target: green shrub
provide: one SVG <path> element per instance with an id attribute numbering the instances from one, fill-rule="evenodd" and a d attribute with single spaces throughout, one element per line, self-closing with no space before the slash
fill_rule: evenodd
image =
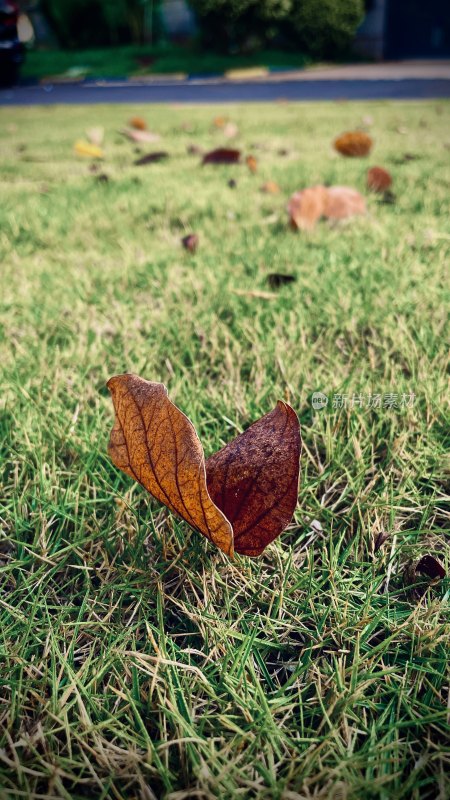
<path id="1" fill-rule="evenodd" d="M 312 55 L 321 57 L 334 56 L 344 52 L 348 47 L 363 17 L 364 11 L 364 0 L 292 0 L 289 21 L 299 46 Z"/>
<path id="2" fill-rule="evenodd" d="M 337 55 L 346 51 L 363 16 L 364 10 L 364 0 L 189 0 L 196 13 L 203 37 L 207 44 L 225 49 L 263 45 L 275 40 L 288 46 L 299 48 L 304 52 L 315 56 L 324 57 Z"/>

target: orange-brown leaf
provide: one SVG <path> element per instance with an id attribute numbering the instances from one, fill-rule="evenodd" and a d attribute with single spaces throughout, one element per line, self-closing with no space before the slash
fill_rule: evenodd
<path id="1" fill-rule="evenodd" d="M 320 184 L 316 186 L 307 188 L 302 191 L 296 192 L 291 196 L 288 205 L 288 211 L 292 227 L 305 231 L 312 230 L 319 219 L 323 215 L 326 201 L 326 188 Z"/>
<path id="2" fill-rule="evenodd" d="M 207 486 L 211 497 L 233 526 L 234 534 L 234 545 L 236 552 L 250 556 L 260 555 L 264 548 L 279 535 L 290 522 L 297 502 L 301 443 L 298 419 L 292 408 L 280 400 L 275 409 L 255 422 L 243 433 L 206 461 Z"/>
<path id="3" fill-rule="evenodd" d="M 270 180 L 266 182 L 261 186 L 261 190 L 263 193 L 270 194 L 277 194 L 280 192 L 280 188 L 278 184 L 275 182 Z"/>
<path id="4" fill-rule="evenodd" d="M 108 451 L 114 464 L 140 483 L 157 499 L 207 537 L 228 555 L 233 555 L 233 533 L 231 525 L 224 515 L 214 504 L 209 495 L 206 483 L 204 452 L 192 422 L 169 400 L 165 385 L 147 381 L 133 374 L 125 374 L 111 378 L 107 384 L 112 396 L 116 416 L 110 439 Z"/>
<path id="5" fill-rule="evenodd" d="M 248 155 L 246 158 L 246 163 L 249 169 L 252 173 L 256 173 L 258 168 L 258 163 L 256 158 L 252 155 Z"/>
<path id="6" fill-rule="evenodd" d="M 356 190 L 350 187 L 342 186 L 327 187 L 325 201 L 324 216 L 330 219 L 338 220 L 357 215 L 363 215 L 366 211 L 366 203 L 364 197 Z"/>
<path id="7" fill-rule="evenodd" d="M 145 119 L 139 116 L 134 116 L 129 120 L 129 124 L 132 128 L 143 131 L 147 129 L 147 124 Z"/>
<path id="8" fill-rule="evenodd" d="M 334 144 L 335 149 L 341 154 L 348 157 L 360 157 L 367 156 L 371 151 L 373 144 L 373 140 L 367 133 L 360 131 L 356 131 L 352 132 L 346 132 L 335 139 Z"/>

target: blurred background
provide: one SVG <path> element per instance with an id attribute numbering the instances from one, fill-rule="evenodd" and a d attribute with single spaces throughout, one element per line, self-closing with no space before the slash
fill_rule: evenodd
<path id="1" fill-rule="evenodd" d="M 99 77 L 112 78 L 174 73 L 181 75 L 223 74 L 232 69 L 296 69 L 326 61 L 339 61 L 417 59 L 442 59 L 450 57 L 450 3 L 446 0 L 335 0 L 39 0 L 35 2 L 0 0 L 0 66 L 3 83 L 51 79 L 76 80 Z"/>

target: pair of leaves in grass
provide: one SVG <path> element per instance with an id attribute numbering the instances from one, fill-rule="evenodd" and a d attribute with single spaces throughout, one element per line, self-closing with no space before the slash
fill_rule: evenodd
<path id="1" fill-rule="evenodd" d="M 299 424 L 296 414 L 288 404 L 279 401 L 273 410 L 255 422 L 243 433 L 205 461 L 203 449 L 193 424 L 170 400 L 163 384 L 147 381 L 135 375 L 126 374 L 112 377 L 108 383 L 115 410 L 115 422 L 110 436 L 109 453 L 114 464 L 141 484 L 157 499 L 230 556 L 235 552 L 255 557 L 286 528 L 292 517 L 297 501 L 301 444 Z"/>
<path id="2" fill-rule="evenodd" d="M 357 190 L 344 186 L 338 186 L 326 187 L 322 185 L 316 185 L 295 193 L 291 197 L 288 204 L 291 227 L 305 231 L 312 230 L 318 221 L 322 217 L 332 220 L 341 220 L 356 215 L 364 214 L 366 210 L 365 198 Z"/>

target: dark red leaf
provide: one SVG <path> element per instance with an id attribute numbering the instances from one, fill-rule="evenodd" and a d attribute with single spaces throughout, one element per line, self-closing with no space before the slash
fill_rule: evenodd
<path id="1" fill-rule="evenodd" d="M 422 557 L 416 566 L 416 572 L 425 575 L 431 579 L 435 579 L 437 578 L 441 579 L 445 578 L 446 574 L 445 570 L 441 563 L 432 555 L 429 554 Z"/>
<path id="2" fill-rule="evenodd" d="M 271 289 L 277 289 L 284 285 L 291 283 L 296 281 L 297 279 L 295 275 L 288 274 L 274 273 L 270 273 L 266 279 Z"/>
<path id="3" fill-rule="evenodd" d="M 149 153 L 143 156 L 134 162 L 138 166 L 154 163 L 161 161 L 169 157 L 169 154 L 165 151 L 154 151 L 156 152 Z"/>
<path id="4" fill-rule="evenodd" d="M 205 154 L 202 161 L 202 164 L 232 164 L 239 163 L 241 156 L 241 151 L 236 149 L 228 148 L 217 148 Z"/>
<path id="5" fill-rule="evenodd" d="M 197 234 L 189 234 L 181 239 L 184 248 L 190 252 L 193 253 L 196 251 L 199 243 L 199 238 Z"/>
<path id="6" fill-rule="evenodd" d="M 374 540 L 373 545 L 374 552 L 377 552 L 389 538 L 390 536 L 389 532 L 385 531 L 381 531 L 375 536 Z"/>
<path id="7" fill-rule="evenodd" d="M 233 526 L 235 551 L 250 556 L 258 556 L 269 543 L 281 533 L 291 520 L 297 502 L 301 443 L 298 419 L 292 408 L 280 400 L 275 409 L 254 423 L 243 433 L 206 461 L 207 486 L 211 498 Z"/>

